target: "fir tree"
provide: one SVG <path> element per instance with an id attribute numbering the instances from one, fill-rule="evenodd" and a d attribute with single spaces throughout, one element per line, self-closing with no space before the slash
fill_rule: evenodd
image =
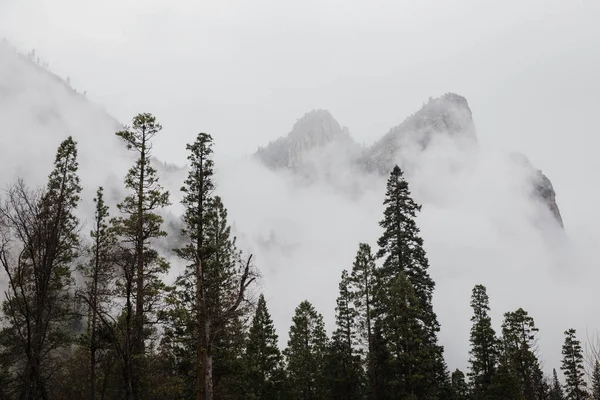
<path id="1" fill-rule="evenodd" d="M 263 295 L 261 294 L 259 297 L 257 306 L 249 332 L 245 353 L 245 363 L 247 370 L 245 374 L 247 381 L 247 387 L 246 392 L 248 400 L 277 400 L 282 397 L 283 383 L 283 359 L 278 347 L 278 338 Z"/>
<path id="2" fill-rule="evenodd" d="M 373 393 L 375 378 L 371 355 L 372 351 L 373 319 L 373 294 L 375 290 L 375 262 L 369 245 L 365 243 L 360 243 L 353 265 L 352 271 L 349 280 L 349 288 L 354 304 L 360 345 L 364 348 L 366 347 L 366 361 L 369 378 L 369 391 Z M 376 398 L 376 393 L 371 395 Z"/>
<path id="3" fill-rule="evenodd" d="M 71 271 L 79 250 L 79 222 L 75 214 L 80 198 L 81 187 L 78 175 L 77 146 L 71 136 L 58 146 L 53 170 L 49 176 L 46 190 L 40 193 L 29 190 L 21 180 L 7 191 L 5 201 L 0 207 L 1 232 L 0 253 L 0 263 L 6 272 L 8 283 L 5 300 L 2 305 L 4 316 L 4 327 L 0 335 L 2 341 L 8 349 L 8 356 L 14 362 L 10 370 L 16 372 L 16 385 L 13 389 L 21 399 L 48 399 L 48 381 L 58 366 L 55 356 L 72 341 L 76 312 L 72 295 L 73 281 Z"/>
<path id="4" fill-rule="evenodd" d="M 565 400 L 565 398 L 563 390 L 558 378 L 557 374 L 556 369 L 553 369 L 552 385 L 551 386 L 549 396 L 549 400 Z"/>
<path id="5" fill-rule="evenodd" d="M 586 383 L 584 379 L 583 355 L 580 343 L 576 338 L 576 333 L 575 329 L 570 329 L 565 332 L 565 341 L 562 350 L 563 359 L 561 368 L 565 376 L 565 388 L 566 400 L 583 400 L 587 398 Z"/>
<path id="6" fill-rule="evenodd" d="M 591 376 L 591 396 L 592 400 L 600 400 L 600 363 L 597 359 L 594 364 Z"/>
<path id="7" fill-rule="evenodd" d="M 491 384 L 488 391 L 488 400 L 524 400 L 523 387 L 522 383 L 518 375 L 508 357 L 506 352 L 502 351 L 499 357 L 499 361 L 494 375 L 493 375 Z"/>
<path id="8" fill-rule="evenodd" d="M 290 399 L 295 400 L 323 400 L 327 399 L 325 379 L 325 356 L 327 348 L 327 338 L 324 326 L 323 318 L 308 301 L 304 301 L 296 308 L 289 336 L 288 345 L 284 352 L 287 363 L 287 371 L 290 389 Z"/>
<path id="9" fill-rule="evenodd" d="M 481 285 L 476 285 L 472 291 L 471 306 L 474 312 L 471 321 L 473 324 L 470 335 L 470 341 L 471 345 L 469 362 L 470 366 L 469 376 L 473 392 L 474 399 L 485 399 L 495 370 L 498 356 L 498 350 L 499 343 L 491 324 L 491 319 L 489 315 L 489 299 L 486 292 L 486 288 Z"/>
<path id="10" fill-rule="evenodd" d="M 120 284 L 125 302 L 125 307 L 123 311 L 124 331 L 122 349 L 123 372 L 127 399 L 142 397 L 140 384 L 145 350 L 145 344 L 149 331 L 145 328 L 150 316 L 155 312 L 156 297 L 166 288 L 159 276 L 168 271 L 169 265 L 152 246 L 152 240 L 167 235 L 162 229 L 163 218 L 156 211 L 169 204 L 169 193 L 159 185 L 156 170 L 151 166 L 152 140 L 160 131 L 162 127 L 151 114 L 144 113 L 133 118 L 132 127 L 115 133 L 124 142 L 127 149 L 134 152 L 138 158 L 125 176 L 125 187 L 131 191 L 117 207 L 122 216 L 113 219 L 113 227 L 128 251 L 121 256 L 124 280 Z"/>
<path id="11" fill-rule="evenodd" d="M 327 357 L 327 366 L 326 370 L 329 389 L 331 399 L 340 400 L 357 400 L 362 398 L 363 373 L 359 355 L 355 349 L 357 338 L 356 319 L 357 315 L 349 288 L 349 279 L 348 272 L 344 269 L 339 286 L 339 295 L 337 299 L 336 316 L 336 329 L 333 334 Z"/>

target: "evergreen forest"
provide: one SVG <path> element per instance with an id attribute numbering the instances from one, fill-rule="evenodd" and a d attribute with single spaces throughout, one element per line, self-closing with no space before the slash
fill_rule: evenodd
<path id="1" fill-rule="evenodd" d="M 379 221 L 380 236 L 356 244 L 355 261 L 341 272 L 335 311 L 335 330 L 328 334 L 321 311 L 308 301 L 299 303 L 290 322 L 287 345 L 281 348 L 267 300 L 259 291 L 260 269 L 251 255 L 240 252 L 228 218 L 227 199 L 218 196 L 214 179 L 213 137 L 202 132 L 187 147 L 188 177 L 181 183 L 182 199 L 181 233 L 175 253 L 185 267 L 172 283 L 165 278 L 172 267 L 155 243 L 166 236 L 161 211 L 171 204 L 170 193 L 163 188 L 153 163 L 152 144 L 162 128 L 152 114 L 139 114 L 117 136 L 134 160 L 122 183 L 124 196 L 112 208 L 102 187 L 96 188 L 94 221 L 81 221 L 77 214 L 84 182 L 79 180 L 77 143 L 69 136 L 59 146 L 44 187 L 32 187 L 19 178 L 0 193 L 0 282 L 6 282 L 0 314 L 0 399 L 208 400 L 600 400 L 600 358 L 587 356 L 575 330 L 565 326 L 562 365 L 543 366 L 537 346 L 538 329 L 532 316 L 525 309 L 506 310 L 499 333 L 493 327 L 485 282 L 472 288 L 469 362 L 464 371 L 448 369 L 438 337 L 441 327 L 432 302 L 435 286 L 417 220 L 422 207 L 414 200 L 401 167 L 391 169 L 383 198 L 384 212 Z"/>

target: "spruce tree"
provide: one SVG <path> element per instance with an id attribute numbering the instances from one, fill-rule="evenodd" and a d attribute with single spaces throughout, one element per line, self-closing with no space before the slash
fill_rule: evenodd
<path id="1" fill-rule="evenodd" d="M 597 359 L 594 364 L 591 376 L 591 396 L 592 400 L 600 400 L 600 363 Z"/>
<path id="2" fill-rule="evenodd" d="M 55 358 L 72 342 L 74 325 L 77 312 L 72 294 L 74 282 L 71 273 L 80 249 L 79 221 L 75 214 L 80 198 L 81 187 L 78 175 L 77 145 L 71 136 L 59 145 L 55 158 L 53 171 L 49 175 L 47 186 L 43 192 L 30 191 L 21 180 L 7 190 L 4 203 L 0 207 L 1 232 L 0 253 L 0 263 L 6 273 L 8 286 L 2 308 L 4 316 L 3 327 L 0 336 L 4 345 L 9 348 L 8 356 L 14 362 L 10 370 L 16 373 L 15 385 L 10 389 L 22 399 L 47 399 L 49 395 L 48 385 L 53 373 L 60 365 Z"/>
<path id="3" fill-rule="evenodd" d="M 121 261 L 124 279 L 119 285 L 125 301 L 122 319 L 124 327 L 124 334 L 121 340 L 124 384 L 127 399 L 143 397 L 141 384 L 145 343 L 150 331 L 147 326 L 150 316 L 155 313 L 156 299 L 166 288 L 159 276 L 168 271 L 169 265 L 152 246 L 152 241 L 167 234 L 162 228 L 163 218 L 156 212 L 169 204 L 169 193 L 159 185 L 156 170 L 151 166 L 152 150 L 152 139 L 163 129 L 152 114 L 144 113 L 134 117 L 131 127 L 115 133 L 122 140 L 127 149 L 135 153 L 136 157 L 135 163 L 129 170 L 125 178 L 125 187 L 131 192 L 116 206 L 122 215 L 111 220 L 115 231 L 126 248 L 126 252 L 122 254 Z"/>
<path id="4" fill-rule="evenodd" d="M 330 396 L 333 400 L 357 400 L 362 398 L 363 384 L 363 372 L 360 357 L 355 348 L 357 341 L 357 326 L 356 322 L 357 312 L 354 307 L 353 300 L 349 287 L 349 279 L 348 272 L 344 269 L 339 286 L 339 295 L 337 299 L 336 314 L 336 329 L 333 334 L 327 354 L 327 365 L 326 372 Z"/>
<path id="5" fill-rule="evenodd" d="M 248 400 L 277 400 L 282 397 L 283 383 L 283 359 L 278 346 L 278 338 L 263 294 L 259 296 L 256 310 L 250 328 L 244 356 L 246 369 L 245 376 L 247 383 L 246 395 Z"/>
<path id="6" fill-rule="evenodd" d="M 558 378 L 557 374 L 556 369 L 553 369 L 553 373 L 552 382 L 549 395 L 549 400 L 565 400 L 565 398 L 563 390 Z"/>
<path id="7" fill-rule="evenodd" d="M 371 355 L 372 351 L 373 319 L 373 297 L 375 289 L 376 274 L 374 257 L 371 252 L 371 247 L 365 243 L 360 243 L 353 265 L 351 274 L 348 279 L 350 293 L 352 297 L 356 314 L 356 321 L 357 325 L 359 342 L 362 348 L 366 349 L 366 362 L 369 379 L 368 380 L 368 391 L 372 393 L 372 397 L 377 397 L 373 392 L 375 378 Z"/>
<path id="8" fill-rule="evenodd" d="M 287 363 L 287 372 L 290 392 L 289 397 L 293 400 L 326 400 L 327 394 L 325 376 L 325 357 L 328 343 L 322 315 L 318 313 L 310 302 L 304 300 L 295 310 L 295 314 L 292 320 L 293 324 L 290 328 L 288 345 L 284 352 Z"/>
<path id="9" fill-rule="evenodd" d="M 576 338 L 576 333 L 575 329 L 570 329 L 565 332 L 565 341 L 562 350 L 563 359 L 561 369 L 565 376 L 565 394 L 566 400 L 582 400 L 586 399 L 588 395 L 586 389 L 587 384 L 584 378 L 585 373 L 584 371 L 582 349 L 580 343 Z"/>
<path id="10" fill-rule="evenodd" d="M 470 335 L 470 341 L 471 345 L 469 362 L 470 366 L 469 376 L 474 398 L 477 400 L 486 398 L 497 363 L 499 348 L 499 343 L 491 324 L 491 319 L 489 315 L 489 299 L 486 292 L 486 288 L 482 285 L 476 285 L 472 291 L 471 306 L 474 312 L 471 321 L 473 324 Z"/>
<path id="11" fill-rule="evenodd" d="M 379 249 L 377 256 L 383 259 L 383 265 L 378 271 L 377 289 L 375 295 L 376 314 L 381 318 L 411 320 L 411 335 L 421 335 L 410 339 L 420 346 L 404 345 L 408 351 L 415 351 L 419 354 L 404 354 L 401 358 L 391 350 L 390 355 L 400 364 L 413 363 L 405 360 L 419 359 L 418 374 L 411 378 L 398 381 L 410 382 L 407 387 L 412 388 L 417 386 L 427 391 L 429 396 L 439 396 L 443 386 L 447 380 L 447 374 L 443 360 L 443 348 L 438 344 L 437 335 L 440 327 L 433 309 L 432 302 L 434 283 L 428 272 L 429 265 L 415 219 L 421 207 L 412 199 L 408 184 L 400 168 L 395 165 L 387 182 L 384 217 L 380 224 L 384 231 L 378 241 Z M 389 288 L 395 286 L 408 293 L 403 279 L 406 279 L 415 297 L 408 307 L 390 304 Z M 382 326 L 385 341 L 400 340 L 400 338 L 387 336 L 395 334 Z M 411 316 L 389 315 L 402 310 L 410 310 Z M 423 328 L 416 329 L 417 325 Z"/>

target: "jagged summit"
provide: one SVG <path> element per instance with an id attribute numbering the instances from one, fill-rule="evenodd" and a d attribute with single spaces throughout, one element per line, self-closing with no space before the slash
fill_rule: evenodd
<path id="1" fill-rule="evenodd" d="M 339 144 L 351 144 L 353 141 L 347 129 L 342 127 L 334 118 L 328 110 L 318 109 L 307 113 L 295 123 L 292 129 L 287 135 L 269 143 L 266 147 L 261 147 L 257 150 L 256 155 L 264 164 L 274 169 L 285 168 L 297 168 L 305 155 L 314 149 L 323 147 L 335 142 Z"/>
<path id="2" fill-rule="evenodd" d="M 425 149 L 436 135 L 446 135 L 473 143 L 477 143 L 476 131 L 471 112 L 465 97 L 452 93 L 448 93 L 438 98 L 431 98 L 420 110 L 408 117 L 400 124 L 390 129 L 390 131 L 372 145 L 366 152 L 363 159 L 366 168 L 371 171 L 378 171 L 386 174 L 393 166 L 398 152 L 401 147 L 409 145 L 418 145 L 421 149 Z"/>
<path id="3" fill-rule="evenodd" d="M 336 183 L 335 175 L 340 173 L 351 174 L 355 171 L 360 171 L 387 175 L 400 158 L 405 162 L 401 155 L 403 150 L 410 146 L 412 154 L 417 154 L 428 147 L 436 137 L 453 139 L 457 144 L 465 144 L 470 147 L 477 147 L 477 136 L 471 110 L 465 97 L 454 93 L 447 93 L 437 98 L 430 98 L 419 110 L 391 129 L 371 146 L 362 148 L 353 141 L 346 129 L 342 129 L 329 112 L 322 110 L 315 110 L 308 113 L 296 123 L 288 135 L 272 142 L 264 148 L 259 148 L 256 155 L 265 165 L 273 169 L 287 168 L 308 179 L 318 178 L 326 175 L 329 182 Z M 561 214 L 555 200 L 556 194 L 549 179 L 539 170 L 533 167 L 523 155 L 517 156 L 513 155 L 513 162 L 522 164 L 531 170 L 531 195 L 541 200 L 549 209 L 559 224 L 563 225 Z M 344 168 L 339 162 L 332 167 L 331 156 L 333 152 L 338 161 L 343 153 Z M 321 174 L 315 173 L 315 169 L 321 170 Z M 332 144 L 336 146 L 334 152 L 331 148 Z M 328 150 L 319 152 L 319 148 Z"/>

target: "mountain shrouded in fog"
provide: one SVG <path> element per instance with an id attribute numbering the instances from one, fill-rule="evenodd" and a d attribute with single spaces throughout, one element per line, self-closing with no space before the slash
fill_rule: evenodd
<path id="1" fill-rule="evenodd" d="M 465 97 L 452 93 L 447 93 L 439 98 L 431 99 L 418 111 L 377 140 L 371 146 L 360 146 L 352 138 L 347 128 L 343 128 L 327 110 L 315 110 L 306 114 L 296 122 L 289 134 L 259 148 L 255 155 L 267 166 L 275 170 L 288 169 L 308 179 L 323 174 L 327 175 L 334 184 L 344 172 L 339 169 L 333 171 L 332 159 L 343 160 L 343 167 L 348 171 L 359 170 L 364 173 L 375 172 L 385 177 L 399 161 L 405 169 L 414 167 L 413 163 L 418 163 L 418 154 L 423 152 L 437 136 L 447 136 L 466 149 L 477 150 L 477 137 L 472 114 Z M 525 156 L 515 153 L 511 159 L 522 166 L 531 170 L 531 195 L 540 199 L 552 213 L 561 227 L 563 222 L 556 200 L 556 195 L 550 179 L 531 165 Z M 415 157 L 403 158 L 403 148 L 409 148 Z"/>

